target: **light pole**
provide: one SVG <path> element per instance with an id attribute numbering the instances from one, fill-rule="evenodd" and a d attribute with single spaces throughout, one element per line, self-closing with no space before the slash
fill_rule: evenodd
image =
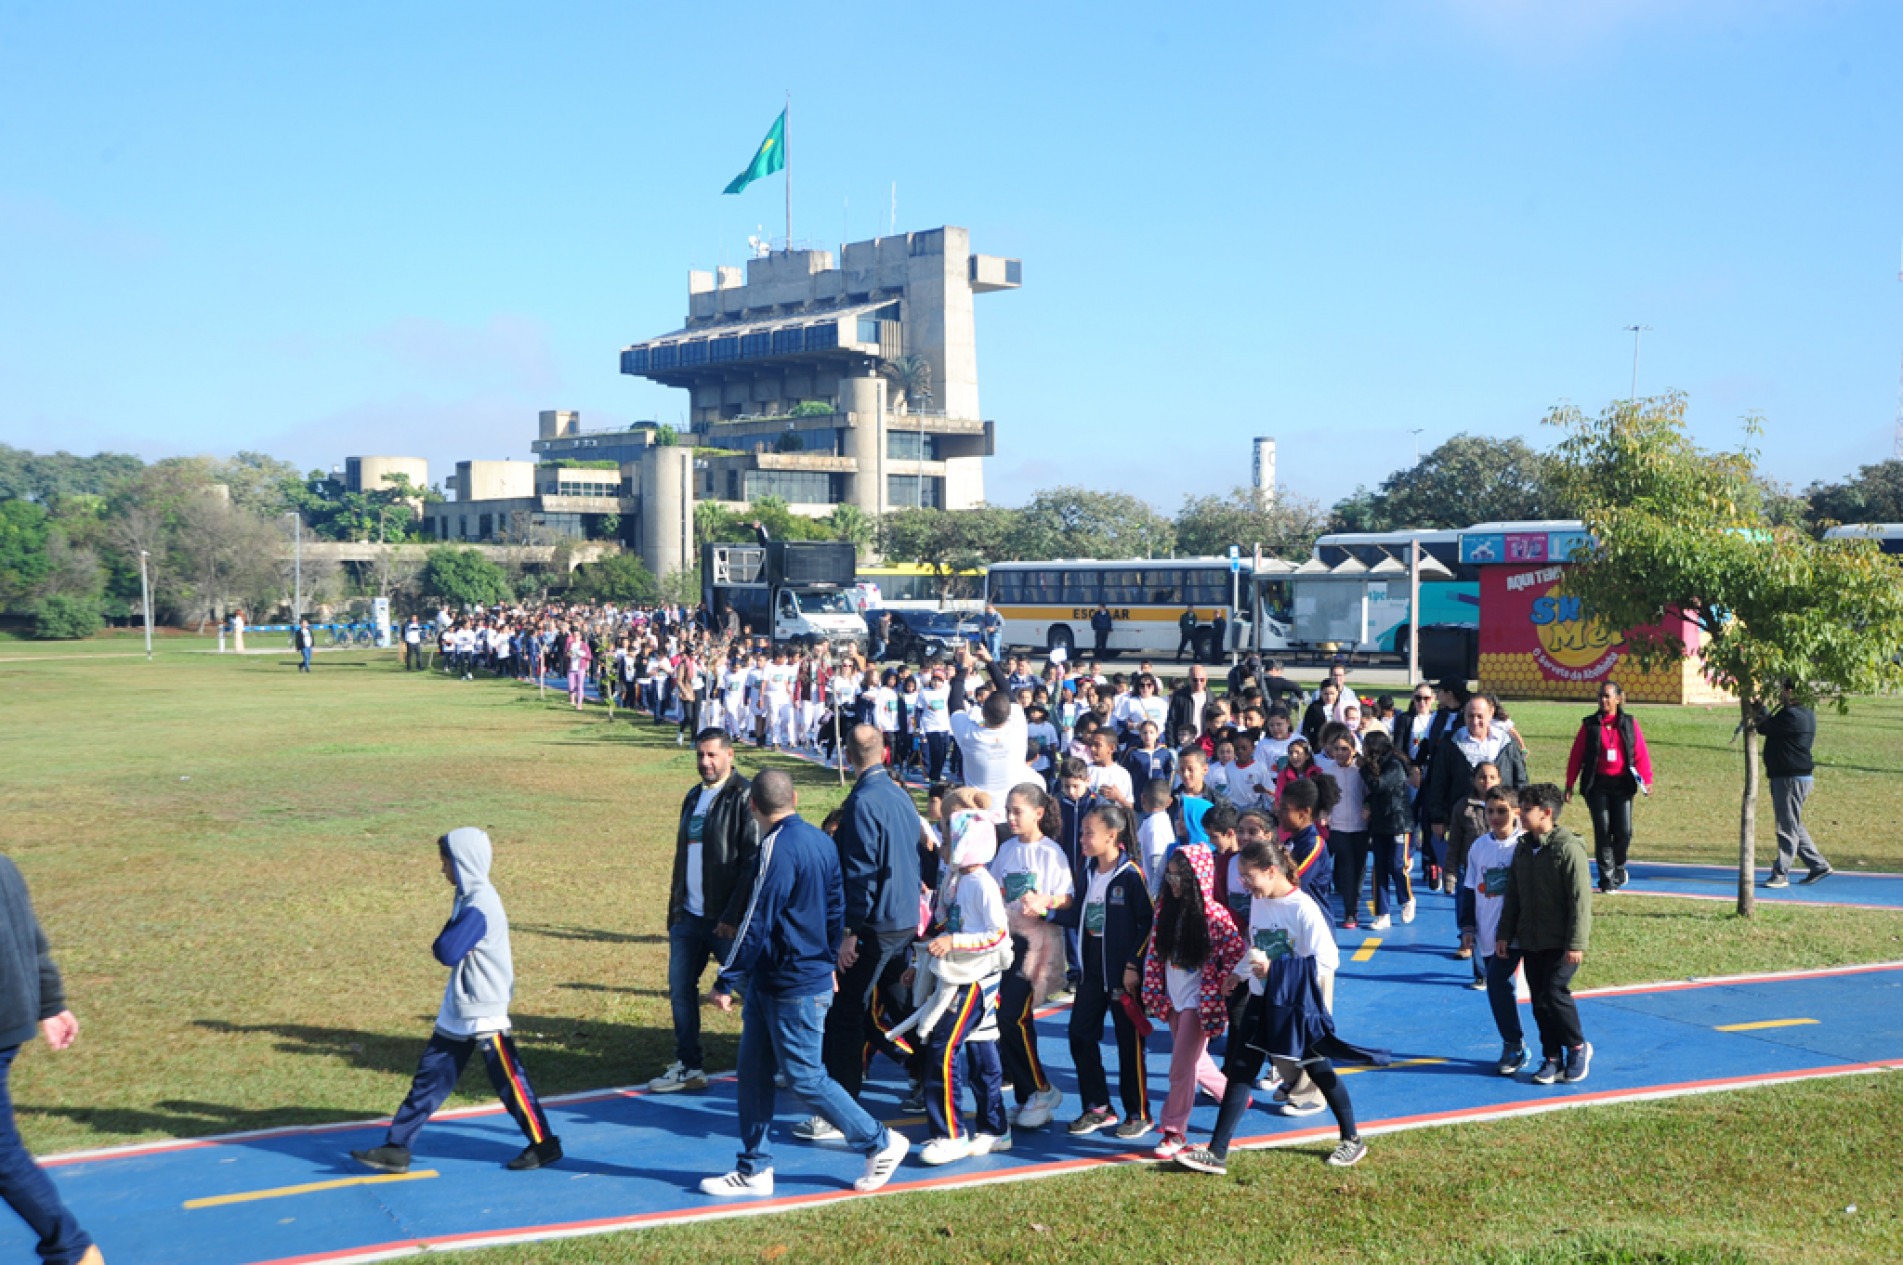
<path id="1" fill-rule="evenodd" d="M 1413 438 L 1414 446 L 1414 465 L 1418 466 L 1420 462 L 1419 437 L 1423 432 L 1423 428 L 1415 428 L 1410 430 L 1410 433 Z"/>
<path id="2" fill-rule="evenodd" d="M 141 575 L 142 603 L 145 631 L 145 646 L 148 663 L 153 659 L 153 624 L 152 609 L 148 571 L 148 551 L 140 549 L 139 554 Z"/>
<path id="3" fill-rule="evenodd" d="M 294 510 L 286 514 L 294 521 L 294 587 L 293 622 L 301 621 L 302 613 L 301 567 L 301 515 Z"/>
<path id="4" fill-rule="evenodd" d="M 1654 328 L 1640 323 L 1624 327 L 1625 331 L 1634 333 L 1634 348 L 1630 400 L 1636 401 L 1636 382 L 1639 364 L 1640 348 L 1640 341 L 1644 332 L 1649 332 Z"/>

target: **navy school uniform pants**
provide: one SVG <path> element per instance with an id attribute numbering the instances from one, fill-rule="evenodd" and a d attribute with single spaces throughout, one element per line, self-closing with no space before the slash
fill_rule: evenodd
<path id="1" fill-rule="evenodd" d="M 973 1038 L 998 999 L 995 978 L 988 990 L 984 982 L 958 987 L 944 1014 L 940 1016 L 921 1051 L 925 1067 L 927 1113 L 934 1136 L 957 1140 L 969 1137 L 973 1132 L 1002 1137 L 1008 1132 L 1003 1095 L 1002 1071 L 997 1040 Z M 975 1129 L 967 1128 L 959 1109 L 968 1082 L 975 1102 Z"/>
<path id="2" fill-rule="evenodd" d="M 11 1067 L 21 1047 L 17 1045 L 0 1050 L 0 1197 L 16 1212 L 38 1238 L 37 1249 L 40 1258 L 51 1265 L 73 1265 L 94 1243 L 59 1197 L 55 1187 L 25 1147 L 16 1126 L 8 1081 Z"/>
<path id="3" fill-rule="evenodd" d="M 1125 1119 L 1149 1121 L 1143 1044 L 1128 1013 L 1115 1000 L 1103 977 L 1103 949 L 1100 936 L 1086 933 L 1081 943 L 1083 972 L 1071 1010 L 1068 1037 L 1084 1109 L 1109 1107 L 1108 1081 L 1102 1054 L 1103 1025 L 1106 1012 L 1111 1016 L 1118 1050 L 1120 1098 Z"/>
<path id="4" fill-rule="evenodd" d="M 387 1139 L 387 1145 L 409 1149 L 416 1135 L 454 1089 L 472 1053 L 480 1047 L 488 1077 L 502 1103 L 532 1145 L 539 1145 L 553 1137 L 546 1115 L 531 1086 L 509 1032 L 490 1033 L 462 1039 L 434 1031 L 423 1053 L 410 1092 L 394 1117 Z"/>
<path id="5" fill-rule="evenodd" d="M 1032 1093 L 1046 1091 L 1051 1087 L 1038 1054 L 1035 1027 L 1034 988 L 1015 966 L 1003 975 L 999 990 L 999 1051 L 1005 1078 L 1012 1086 L 1016 1103 L 1024 1106 Z M 1013 936 L 1014 962 L 1023 962 L 1030 951 L 1027 938 Z"/>

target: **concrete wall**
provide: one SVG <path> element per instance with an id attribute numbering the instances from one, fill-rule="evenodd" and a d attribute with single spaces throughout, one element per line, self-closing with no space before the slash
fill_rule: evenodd
<path id="1" fill-rule="evenodd" d="M 693 450 L 686 446 L 656 447 L 640 465 L 640 507 L 638 540 L 642 559 L 657 579 L 693 565 L 693 521 L 695 500 Z"/>
<path id="2" fill-rule="evenodd" d="M 455 499 L 460 502 L 534 497 L 535 492 L 535 475 L 537 463 L 528 461 L 506 460 L 474 460 L 458 462 L 455 484 Z"/>
<path id="3" fill-rule="evenodd" d="M 874 375 L 841 379 L 839 409 L 849 417 L 844 431 L 844 455 L 854 461 L 856 472 L 845 479 L 844 500 L 875 516 L 884 513 L 886 508 L 886 481 L 885 378 Z"/>
<path id="4" fill-rule="evenodd" d="M 580 415 L 578 411 L 566 410 L 543 410 L 538 414 L 539 438 L 546 440 L 575 435 L 580 431 Z"/>
<path id="5" fill-rule="evenodd" d="M 355 493 L 387 491 L 390 486 L 384 479 L 385 474 L 399 474 L 407 476 L 412 487 L 420 489 L 429 487 L 429 469 L 427 461 L 422 458 L 397 456 L 352 456 L 345 459 L 346 490 Z"/>

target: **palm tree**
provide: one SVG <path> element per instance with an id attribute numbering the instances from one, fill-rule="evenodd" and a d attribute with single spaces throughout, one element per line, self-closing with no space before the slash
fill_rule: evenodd
<path id="1" fill-rule="evenodd" d="M 909 407 L 916 411 L 923 411 L 933 401 L 931 363 L 922 356 L 909 353 L 882 363 L 880 371 L 891 383 L 899 398 L 892 405 L 892 412 L 904 412 Z"/>
<path id="2" fill-rule="evenodd" d="M 870 516 L 858 506 L 850 503 L 842 503 L 835 506 L 828 521 L 836 539 L 854 544 L 858 556 L 863 557 L 875 534 L 875 526 Z"/>

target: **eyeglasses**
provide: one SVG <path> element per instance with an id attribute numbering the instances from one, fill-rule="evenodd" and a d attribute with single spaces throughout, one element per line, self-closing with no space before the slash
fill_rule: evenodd
<path id="1" fill-rule="evenodd" d="M 1424 693 L 1422 694 L 1415 694 L 1413 697 L 1415 701 L 1434 701 L 1434 695 L 1430 693 Z"/>

